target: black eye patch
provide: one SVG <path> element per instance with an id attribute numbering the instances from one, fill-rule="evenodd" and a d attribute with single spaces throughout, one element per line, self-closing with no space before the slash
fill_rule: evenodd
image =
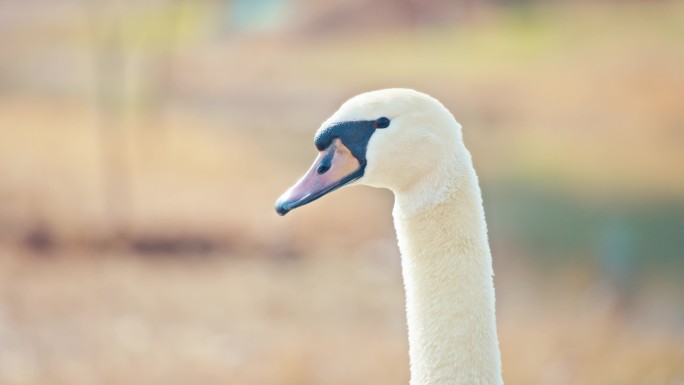
<path id="1" fill-rule="evenodd" d="M 368 143 L 373 133 L 376 129 L 377 120 L 362 120 L 358 121 L 348 121 L 335 123 L 320 130 L 316 135 L 313 142 L 319 151 L 323 151 L 331 145 L 334 139 L 339 138 L 343 145 L 349 149 L 352 155 L 360 162 L 362 171 L 365 167 L 366 163 L 366 152 Z"/>

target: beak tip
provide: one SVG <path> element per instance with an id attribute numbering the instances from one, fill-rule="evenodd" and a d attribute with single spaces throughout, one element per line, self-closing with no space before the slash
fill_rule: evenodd
<path id="1" fill-rule="evenodd" d="M 287 202 L 279 200 L 278 200 L 275 205 L 275 209 L 278 215 L 283 216 L 287 214 L 291 209 L 292 208 L 287 207 Z"/>

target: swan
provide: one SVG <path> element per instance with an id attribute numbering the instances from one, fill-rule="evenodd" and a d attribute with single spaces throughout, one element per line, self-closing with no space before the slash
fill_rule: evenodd
<path id="1" fill-rule="evenodd" d="M 406 299 L 411 385 L 491 385 L 503 383 L 495 317 L 495 303 L 492 264 L 480 188 L 470 155 L 463 142 L 461 126 L 447 109 L 436 99 L 412 89 L 386 89 L 360 94 L 346 101 L 317 131 L 314 141 L 319 153 L 313 164 L 303 177 L 277 199 L 276 210 L 282 216 L 293 209 L 311 202 L 343 186 L 358 184 L 390 189 L 394 193 L 395 201 L 392 213 L 399 246 Z"/>

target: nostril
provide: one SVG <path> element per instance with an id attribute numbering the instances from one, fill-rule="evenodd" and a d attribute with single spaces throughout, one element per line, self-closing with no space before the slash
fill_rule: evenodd
<path id="1" fill-rule="evenodd" d="M 319 174 L 322 174 L 326 172 L 330 169 L 330 164 L 326 163 L 321 163 L 317 169 L 317 173 Z"/>
<path id="2" fill-rule="evenodd" d="M 318 167 L 317 168 L 317 173 L 320 175 L 325 173 L 330 170 L 335 153 L 334 148 L 332 148 L 327 150 L 327 152 L 323 157 Z"/>

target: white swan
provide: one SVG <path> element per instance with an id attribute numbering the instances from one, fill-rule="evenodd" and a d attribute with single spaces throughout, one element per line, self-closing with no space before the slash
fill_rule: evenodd
<path id="1" fill-rule="evenodd" d="M 393 215 L 401 254 L 406 300 L 411 378 L 411 385 L 444 384 L 502 384 L 500 356 L 496 331 L 492 264 L 479 185 L 468 150 L 464 147 L 460 126 L 450 112 L 439 102 L 430 96 L 408 89 L 388 89 L 361 94 L 347 101 L 321 126 L 314 139 L 320 154 L 307 174 L 277 200 L 276 209 L 281 216 L 294 208 L 315 200 L 331 191 L 348 184 L 361 184 L 391 189 L 395 196 Z"/>

